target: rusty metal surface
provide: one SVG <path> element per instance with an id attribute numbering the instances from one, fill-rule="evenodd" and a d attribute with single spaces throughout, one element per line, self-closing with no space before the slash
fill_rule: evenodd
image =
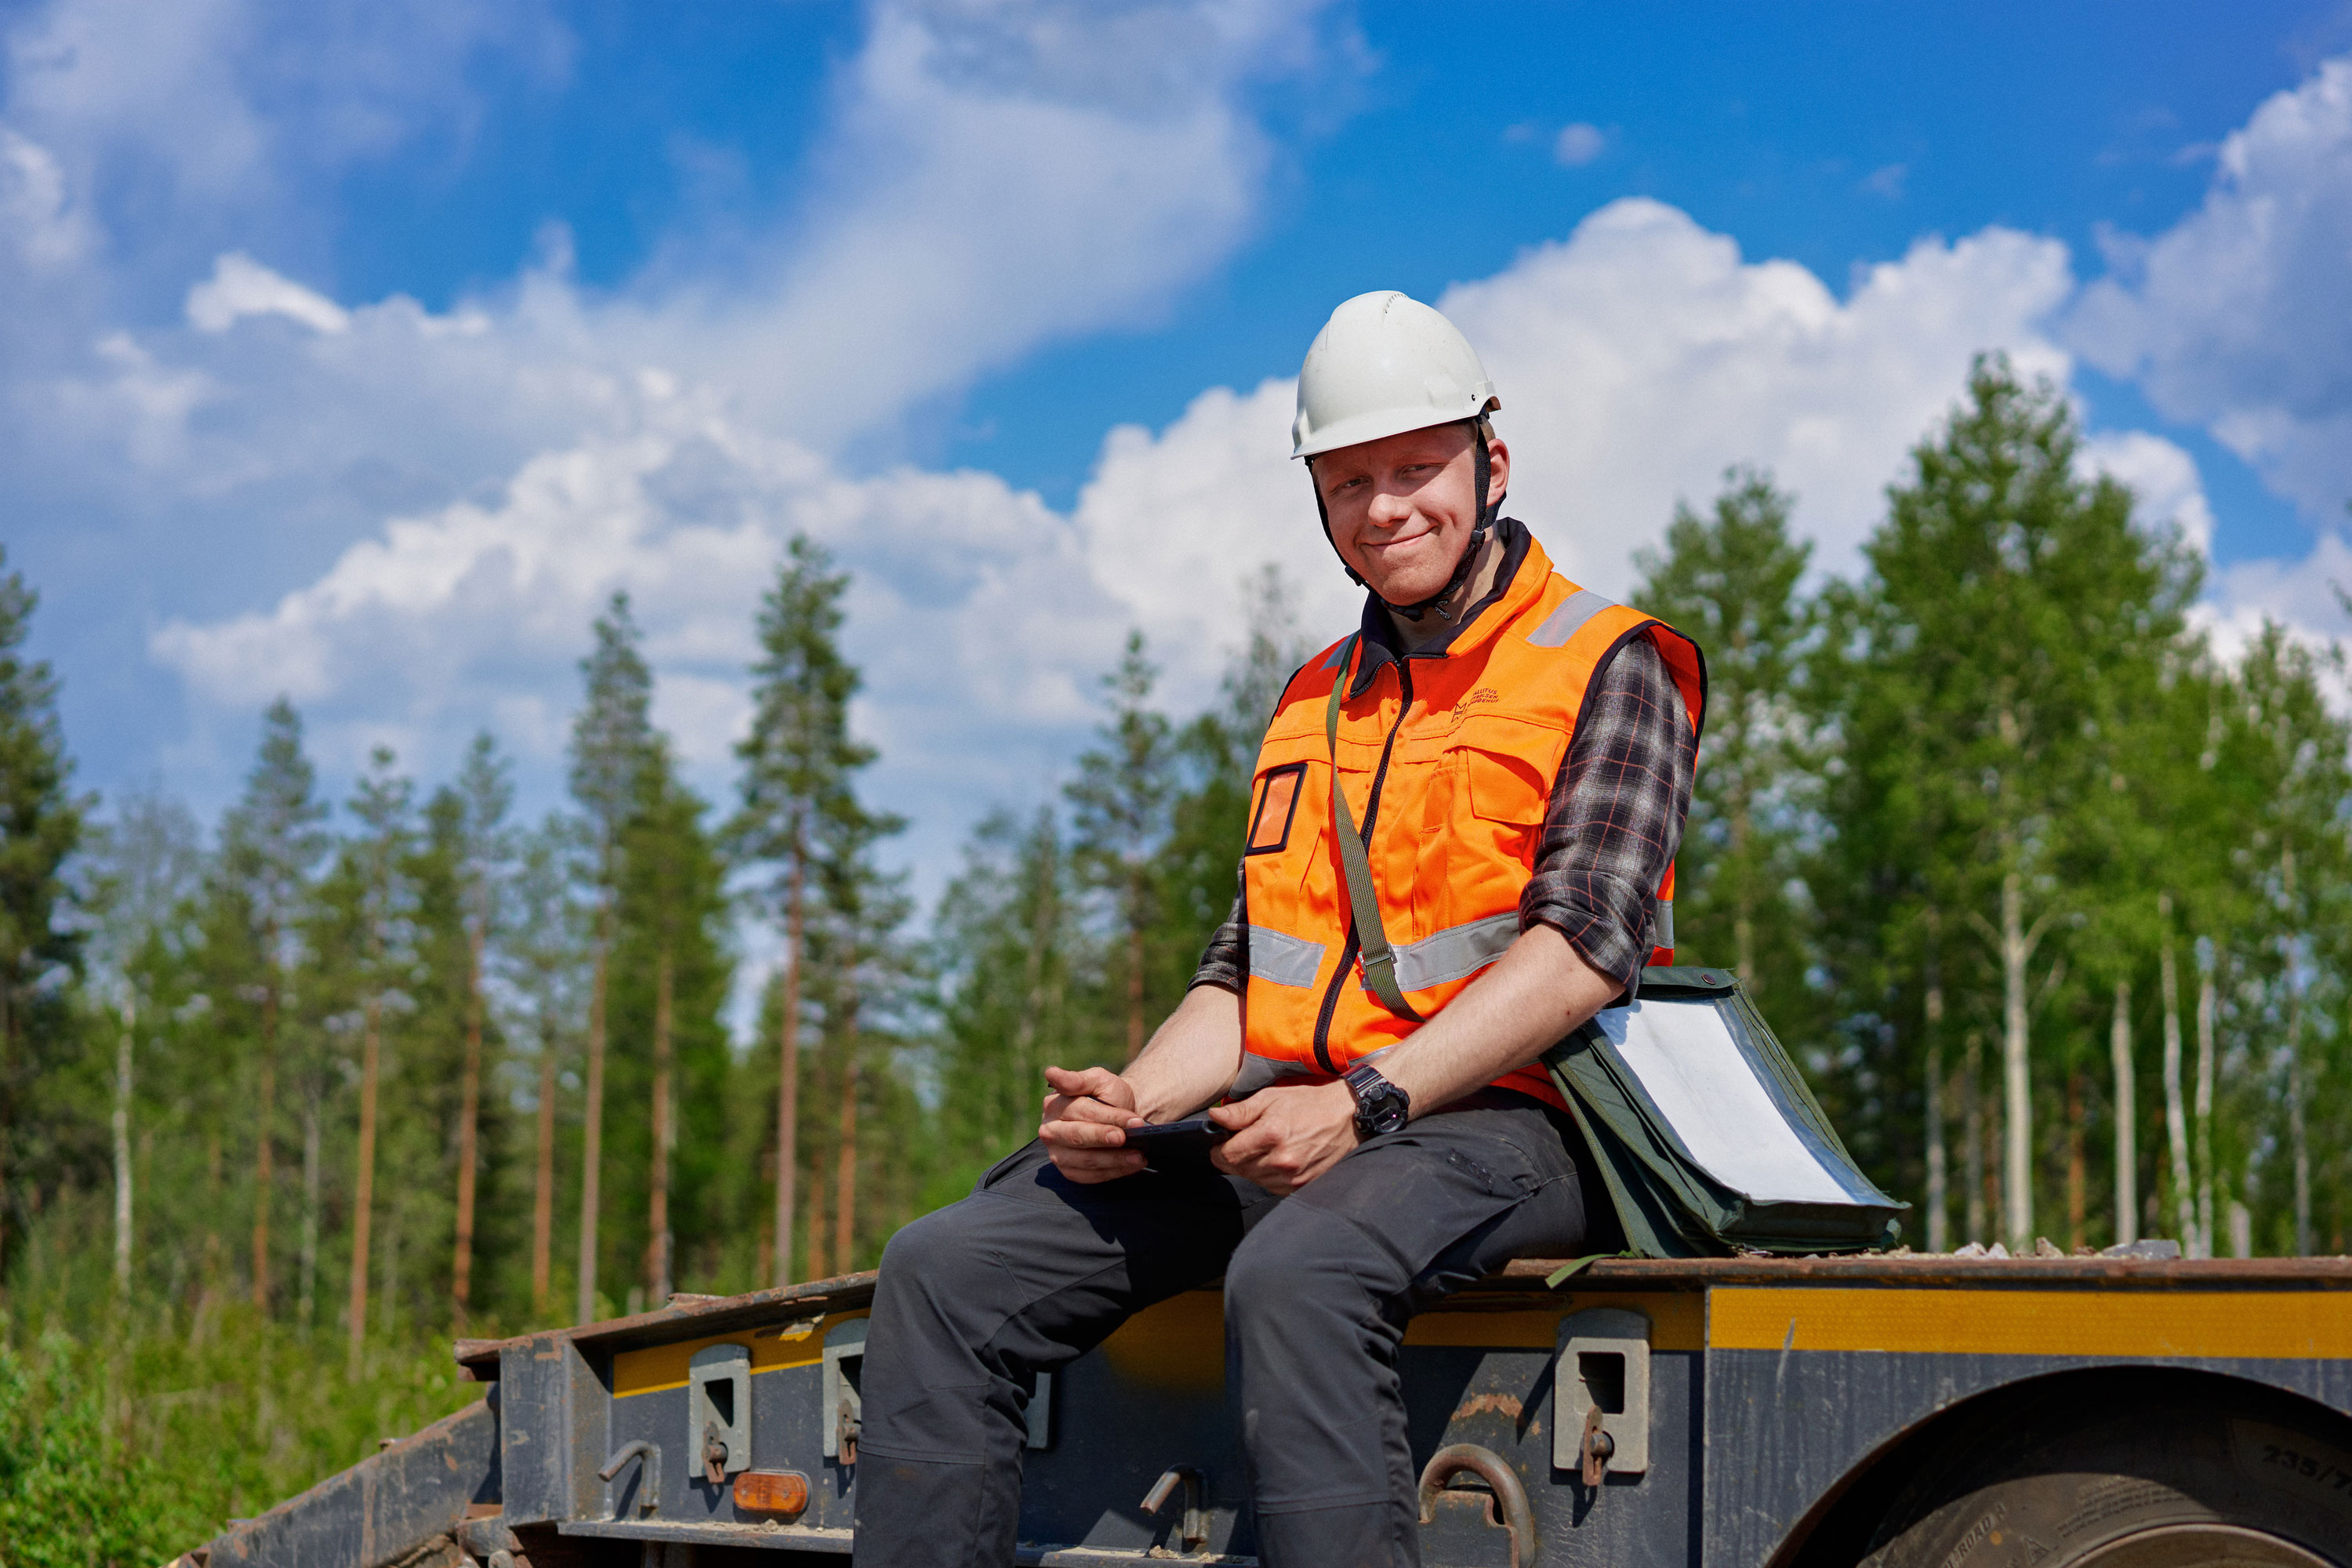
<path id="1" fill-rule="evenodd" d="M 497 1415 L 488 1400 L 474 1405 L 368 1458 L 258 1517 L 235 1526 L 203 1549 L 208 1568 L 380 1568 L 389 1564 L 433 1561 L 435 1546 L 457 1531 L 471 1502 L 496 1500 L 499 1491 L 499 1448 Z"/>
<path id="2" fill-rule="evenodd" d="M 2352 1258 L 2163 1260 L 2101 1258 L 1963 1258 L 1947 1255 L 1658 1259 L 1602 1258 L 1590 1263 L 1561 1289 L 1696 1289 L 1722 1285 L 1885 1285 L 1895 1287 L 1956 1284 L 1972 1286 L 2084 1284 L 2147 1289 L 2248 1288 L 2352 1289 Z M 1537 1286 L 1570 1260 L 1520 1259 L 1475 1289 L 1510 1289 Z"/>
<path id="3" fill-rule="evenodd" d="M 1593 1260 L 1572 1278 L 1579 1289 L 1697 1289 L 1728 1284 L 1981 1285 L 2105 1284 L 2124 1288 L 2262 1288 L 2352 1289 L 2352 1258 L 2165 1260 L 2098 1258 L 1964 1258 L 1945 1255 Z M 558 1337 L 607 1351 L 756 1327 L 782 1317 L 861 1308 L 870 1303 L 876 1275 L 869 1271 L 730 1297 L 680 1297 L 665 1309 L 553 1331 Z M 1470 1292 L 1542 1290 L 1547 1278 L 1573 1260 L 1530 1258 L 1515 1261 Z M 455 1348 L 457 1361 L 479 1379 L 495 1381 L 502 1351 L 548 1338 L 545 1333 L 499 1340 L 458 1340 Z"/>
<path id="4" fill-rule="evenodd" d="M 551 1334 L 605 1352 L 686 1338 L 728 1333 L 765 1324 L 776 1319 L 866 1307 L 870 1303 L 876 1275 L 869 1271 L 730 1297 L 681 1296 L 663 1309 L 625 1317 L 500 1340 L 460 1339 L 455 1344 L 456 1360 L 480 1379 L 496 1380 L 503 1351 L 547 1340 Z"/>

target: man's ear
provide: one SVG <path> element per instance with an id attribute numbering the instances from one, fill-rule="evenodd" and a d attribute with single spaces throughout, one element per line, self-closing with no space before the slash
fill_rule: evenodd
<path id="1" fill-rule="evenodd" d="M 1507 445 L 1498 437 L 1489 438 L 1488 447 L 1490 477 L 1488 496 L 1485 499 L 1488 507 L 1497 504 L 1507 492 L 1510 465 Z"/>

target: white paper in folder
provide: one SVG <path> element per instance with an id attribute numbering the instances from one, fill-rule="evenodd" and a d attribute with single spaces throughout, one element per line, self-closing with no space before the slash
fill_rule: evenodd
<path id="1" fill-rule="evenodd" d="M 1638 1001 L 1629 1007 L 1604 1010 L 1594 1018 L 1696 1162 L 1724 1185 L 1758 1202 L 1803 1202 L 1843 1205 L 1868 1200 L 1865 1194 L 1851 1192 L 1790 1121 L 1737 1040 L 1717 1005 L 1706 1001 Z"/>

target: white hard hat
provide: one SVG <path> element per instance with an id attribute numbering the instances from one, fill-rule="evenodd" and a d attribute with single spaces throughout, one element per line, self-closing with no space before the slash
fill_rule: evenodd
<path id="1" fill-rule="evenodd" d="M 1340 304 L 1308 349 L 1298 380 L 1293 457 L 1304 458 L 1415 429 L 1475 419 L 1502 405 L 1471 344 L 1442 313 L 1397 291 L 1363 293 Z"/>

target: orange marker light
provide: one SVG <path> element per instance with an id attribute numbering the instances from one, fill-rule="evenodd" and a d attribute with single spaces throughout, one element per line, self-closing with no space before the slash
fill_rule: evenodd
<path id="1" fill-rule="evenodd" d="M 733 1501 L 740 1510 L 760 1513 L 797 1515 L 805 1510 L 810 1497 L 808 1479 L 802 1472 L 751 1469 L 737 1474 L 732 1486 Z"/>

